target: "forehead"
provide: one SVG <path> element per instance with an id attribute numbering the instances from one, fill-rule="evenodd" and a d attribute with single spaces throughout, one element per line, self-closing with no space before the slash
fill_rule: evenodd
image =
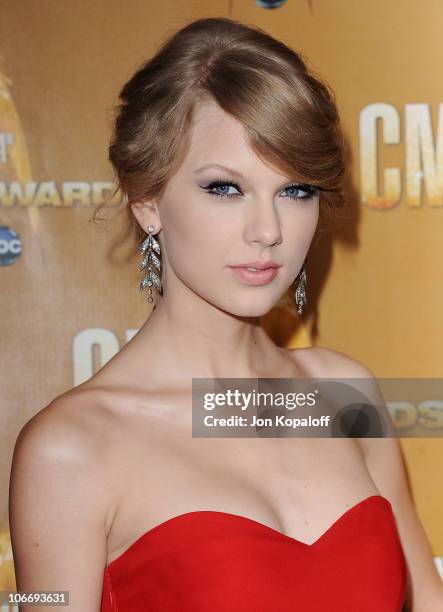
<path id="1" fill-rule="evenodd" d="M 236 120 L 233 116 L 227 113 L 214 102 L 210 101 L 198 104 L 195 111 L 193 124 L 191 129 L 190 154 L 203 160 L 207 159 L 209 153 L 217 154 L 222 153 L 232 152 L 232 147 L 239 147 L 245 153 L 252 153 L 248 145 L 246 131 L 242 124 Z"/>
<path id="2" fill-rule="evenodd" d="M 196 106 L 193 123 L 191 130 L 190 145 L 182 170 L 193 170 L 209 163 L 220 164 L 235 168 L 246 176 L 258 175 L 262 176 L 269 175 L 280 178 L 284 176 L 279 171 L 260 159 L 249 145 L 246 129 L 239 121 L 219 107 L 214 101 L 206 101 Z"/>

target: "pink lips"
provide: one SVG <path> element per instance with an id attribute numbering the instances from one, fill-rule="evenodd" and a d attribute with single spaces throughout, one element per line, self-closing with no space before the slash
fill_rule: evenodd
<path id="1" fill-rule="evenodd" d="M 280 267 L 280 264 L 278 264 L 271 260 L 266 261 L 262 262 L 264 261 L 255 260 L 255 261 L 248 262 L 236 265 L 230 266 L 233 267 L 249 267 L 259 269 L 261 270 L 273 267 L 276 268 Z"/>
<path id="2" fill-rule="evenodd" d="M 266 262 L 260 262 L 256 261 L 238 266 L 229 266 L 232 270 L 235 276 L 237 277 L 246 284 L 256 286 L 264 285 L 270 282 L 274 279 L 278 272 L 279 265 L 272 261 Z M 257 271 L 248 270 L 247 267 L 257 268 Z"/>

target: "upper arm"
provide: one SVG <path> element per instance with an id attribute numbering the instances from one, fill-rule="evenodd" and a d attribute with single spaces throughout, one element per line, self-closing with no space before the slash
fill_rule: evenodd
<path id="1" fill-rule="evenodd" d="M 27 422 L 20 432 L 14 447 L 10 481 L 9 516 L 17 590 L 28 591 L 69 591 L 69 605 L 72 612 L 95 612 L 99 610 L 102 589 L 103 571 L 106 564 L 106 538 L 105 517 L 106 481 L 90 432 L 84 430 L 78 419 L 69 419 L 69 413 L 64 409 L 67 400 L 56 400 Z M 28 606 L 26 610 L 53 610 L 48 606 Z"/>
<path id="2" fill-rule="evenodd" d="M 370 475 L 381 494 L 391 502 L 406 560 L 408 577 L 407 596 L 408 611 L 419 612 L 433 612 L 443 608 L 443 583 L 434 564 L 432 550 L 411 498 L 402 452 L 398 438 L 393 437 L 383 438 L 362 438 L 358 439 Z M 374 404 L 386 411 L 386 418 L 390 418 L 384 399 L 373 373 L 363 364 L 341 353 L 322 348 L 320 352 L 331 377 L 343 377 L 369 379 L 372 384 L 364 389 L 370 391 L 370 397 Z"/>

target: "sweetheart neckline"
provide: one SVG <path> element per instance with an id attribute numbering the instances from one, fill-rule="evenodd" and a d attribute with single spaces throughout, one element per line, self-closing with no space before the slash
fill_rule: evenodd
<path id="1" fill-rule="evenodd" d="M 246 523 L 253 524 L 281 538 L 309 549 L 320 543 L 338 524 L 358 508 L 371 500 L 373 501 L 377 500 L 387 504 L 387 507 L 392 510 L 392 506 L 389 500 L 381 494 L 372 494 L 361 500 L 346 510 L 316 539 L 311 543 L 304 542 L 286 534 L 270 526 L 243 515 L 223 511 L 213 510 L 198 510 L 185 512 L 170 518 L 154 526 L 143 533 L 135 540 L 120 554 L 105 566 L 105 571 L 125 557 L 142 541 L 152 533 L 184 518 L 191 515 L 204 514 L 211 514 L 215 517 L 222 517 L 237 520 L 245 521 Z"/>

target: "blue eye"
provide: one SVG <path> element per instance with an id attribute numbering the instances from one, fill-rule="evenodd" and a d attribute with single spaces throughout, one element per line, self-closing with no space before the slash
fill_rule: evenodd
<path id="1" fill-rule="evenodd" d="M 304 192 L 306 194 L 301 196 L 289 195 L 291 199 L 301 200 L 310 199 L 314 197 L 318 194 L 319 190 L 311 185 L 303 184 L 292 184 L 285 189 L 288 190 L 292 190 Z"/>
<path id="2" fill-rule="evenodd" d="M 212 182 L 204 188 L 209 193 L 218 197 L 226 197 L 230 198 L 234 197 L 238 197 L 241 193 L 228 193 L 225 191 L 214 191 L 214 189 L 222 190 L 222 189 L 227 187 L 231 187 L 235 188 L 239 192 L 241 191 L 239 185 L 231 181 L 227 180 L 226 181 L 222 180 L 217 180 Z"/>
<path id="3" fill-rule="evenodd" d="M 226 179 L 227 180 L 217 180 L 212 182 L 203 188 L 205 190 L 211 195 L 218 197 L 231 198 L 239 197 L 242 193 L 238 184 L 230 180 Z M 292 190 L 305 193 L 302 195 L 288 195 L 289 198 L 295 200 L 308 200 L 318 195 L 319 189 L 307 184 L 294 183 L 285 188 L 286 191 Z M 232 188 L 236 189 L 238 193 L 229 193 L 227 189 Z"/>

